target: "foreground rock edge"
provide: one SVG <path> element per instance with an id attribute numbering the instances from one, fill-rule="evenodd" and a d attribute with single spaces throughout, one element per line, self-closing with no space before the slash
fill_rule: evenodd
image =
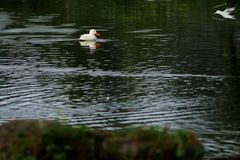
<path id="1" fill-rule="evenodd" d="M 203 146 L 194 133 L 186 130 L 173 130 L 166 128 L 147 127 L 129 128 L 119 130 L 111 131 L 102 130 L 91 128 L 84 126 L 73 127 L 61 124 L 55 121 L 37 120 L 16 120 L 0 125 L 0 159 L 3 160 L 70 160 L 150 160 L 202 160 L 204 152 Z"/>

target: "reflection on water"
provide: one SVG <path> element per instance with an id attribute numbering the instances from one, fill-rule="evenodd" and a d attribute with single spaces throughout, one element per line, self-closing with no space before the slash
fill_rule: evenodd
<path id="1" fill-rule="evenodd" d="M 80 46 L 89 48 L 91 50 L 95 50 L 100 47 L 100 43 L 95 41 L 80 41 L 79 44 L 80 42 Z"/>
<path id="2" fill-rule="evenodd" d="M 37 8 L 30 2 L 26 3 L 19 0 L 10 0 L 18 2 L 14 7 L 9 1 L 0 2 L 0 123 L 15 119 L 41 118 L 46 119 L 57 119 L 73 125 L 80 124 L 87 124 L 91 126 L 109 128 L 116 128 L 139 124 L 161 126 L 167 125 L 178 128 L 190 128 L 198 132 L 201 139 L 204 143 L 208 154 L 213 155 L 217 153 L 230 154 L 239 152 L 240 140 L 239 97 L 240 93 L 239 56 L 240 29 L 238 21 L 217 21 L 212 18 L 213 11 L 212 7 L 223 3 L 204 0 L 200 2 L 160 1 L 150 1 L 136 0 L 130 1 L 100 0 L 95 3 L 88 1 L 77 1 L 65 2 L 56 0 L 49 2 L 43 1 Z M 78 36 L 91 28 L 95 28 L 101 32 L 101 39 L 96 42 L 79 42 Z M 86 8 L 93 8 L 90 15 Z"/>

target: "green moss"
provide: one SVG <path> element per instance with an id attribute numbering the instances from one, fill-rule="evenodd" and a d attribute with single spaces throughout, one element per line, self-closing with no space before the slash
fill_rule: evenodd
<path id="1" fill-rule="evenodd" d="M 203 148 L 201 144 L 197 139 L 194 133 L 188 131 L 178 130 L 161 129 L 152 127 L 144 128 L 131 128 L 113 131 L 107 131 L 94 129 L 83 126 L 75 127 L 59 124 L 61 123 L 46 121 L 16 121 L 1 126 L 0 137 L 0 159 L 3 160 L 111 160 L 189 160 L 201 160 L 203 153 Z"/>

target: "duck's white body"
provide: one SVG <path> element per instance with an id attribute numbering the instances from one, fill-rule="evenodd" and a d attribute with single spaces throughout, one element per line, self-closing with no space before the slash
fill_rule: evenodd
<path id="1" fill-rule="evenodd" d="M 96 41 L 97 39 L 96 35 L 97 36 L 100 36 L 99 32 L 98 34 L 97 31 L 95 29 L 91 29 L 89 32 L 89 34 L 84 34 L 80 36 L 79 40 L 84 41 Z"/>
<path id="2" fill-rule="evenodd" d="M 227 8 L 224 10 L 222 11 L 218 10 L 213 14 L 218 14 L 222 16 L 223 18 L 230 19 L 235 19 L 235 15 L 234 17 L 233 13 L 235 10 L 235 8 L 233 7 L 231 8 Z"/>

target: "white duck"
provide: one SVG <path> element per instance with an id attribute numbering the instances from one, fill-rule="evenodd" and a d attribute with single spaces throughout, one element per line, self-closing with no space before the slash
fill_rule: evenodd
<path id="1" fill-rule="evenodd" d="M 95 29 L 91 29 L 89 32 L 89 34 L 84 34 L 80 36 L 79 40 L 82 41 L 96 41 L 97 39 L 96 35 L 97 36 L 100 36 L 99 32 L 98 34 L 97 31 Z"/>
<path id="2" fill-rule="evenodd" d="M 235 16 L 233 14 L 235 10 L 235 7 L 230 7 L 232 8 L 227 8 L 224 10 L 222 11 L 218 10 L 213 14 L 218 14 L 222 16 L 224 18 L 231 19 L 235 19 Z"/>

